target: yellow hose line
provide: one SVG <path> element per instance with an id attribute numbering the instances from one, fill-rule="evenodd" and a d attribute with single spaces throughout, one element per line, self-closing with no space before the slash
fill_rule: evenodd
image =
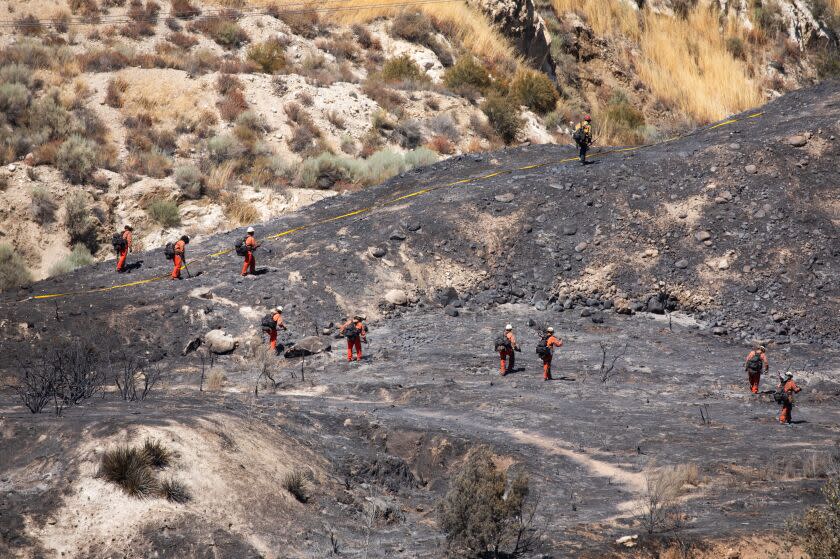
<path id="1" fill-rule="evenodd" d="M 377 206 L 364 207 L 344 214 L 323 219 L 270 235 L 262 239 L 266 241 L 274 240 L 286 236 L 317 226 L 363 214 L 405 200 L 441 189 L 480 181 L 516 171 L 523 171 L 543 167 L 554 164 L 560 164 L 578 161 L 579 157 L 570 157 L 554 161 L 550 161 L 498 171 L 480 176 L 467 178 L 436 186 L 427 187 L 386 201 Z M 157 282 L 169 278 L 168 274 L 145 279 L 111 286 L 71 292 L 35 295 L 21 301 L 49 299 L 104 292 Z M 650 144 L 621 148 L 616 148 L 592 154 L 592 158 L 605 156 L 616 153 L 629 152 L 670 142 L 683 138 L 698 131 L 709 130 L 739 122 L 739 119 L 732 118 L 680 136 L 673 137 Z M 235 249 L 225 249 L 199 258 L 191 262 L 200 262 L 209 258 L 216 258 L 232 253 Z M 748 115 L 743 119 L 753 119 L 763 116 L 762 111 Z"/>

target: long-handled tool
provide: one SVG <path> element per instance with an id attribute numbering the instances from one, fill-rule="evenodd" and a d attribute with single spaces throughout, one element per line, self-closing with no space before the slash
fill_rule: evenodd
<path id="1" fill-rule="evenodd" d="M 192 276 L 187 266 L 186 260 L 184 258 L 183 262 L 183 266 L 187 273 L 189 278 L 193 277 Z"/>

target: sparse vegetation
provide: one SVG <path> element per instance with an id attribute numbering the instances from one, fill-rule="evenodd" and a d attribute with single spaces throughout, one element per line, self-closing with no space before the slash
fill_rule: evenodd
<path id="1" fill-rule="evenodd" d="M 507 145 L 514 141 L 523 124 L 519 116 L 516 104 L 508 98 L 497 93 L 491 93 L 486 98 L 481 107 L 495 131 Z"/>
<path id="2" fill-rule="evenodd" d="M 400 82 L 416 82 L 428 79 L 426 75 L 413 60 L 408 54 L 387 60 L 383 66 L 381 74 L 381 79 L 391 83 Z"/>
<path id="3" fill-rule="evenodd" d="M 464 55 L 453 66 L 447 69 L 444 75 L 444 83 L 450 89 L 458 93 L 467 94 L 474 92 L 483 92 L 491 85 L 491 79 L 489 74 L 485 67 L 478 62 L 475 58 L 469 55 Z"/>
<path id="4" fill-rule="evenodd" d="M 117 77 L 110 79 L 106 91 L 105 104 L 113 108 L 121 108 L 123 105 L 123 100 L 122 96 L 128 87 L 128 82 Z"/>
<path id="5" fill-rule="evenodd" d="M 202 194 L 204 186 L 204 178 L 199 169 L 191 165 L 183 165 L 176 168 L 174 172 L 174 178 L 186 198 L 193 199 L 198 199 Z"/>
<path id="6" fill-rule="evenodd" d="M 0 243 L 0 291 L 6 291 L 19 288 L 28 285 L 31 281 L 31 275 L 22 256 L 15 251 L 12 246 L 6 243 Z"/>
<path id="7" fill-rule="evenodd" d="M 225 215 L 234 225 L 242 225 L 251 224 L 259 221 L 261 216 L 257 208 L 252 203 L 237 196 L 227 196 L 224 200 L 224 207 Z"/>
<path id="8" fill-rule="evenodd" d="M 149 218 L 163 227 L 168 228 L 176 226 L 180 224 L 180 216 L 177 204 L 173 201 L 166 199 L 156 199 L 151 202 L 146 209 Z"/>
<path id="9" fill-rule="evenodd" d="M 57 154 L 56 165 L 72 183 L 76 184 L 84 182 L 89 179 L 96 168 L 96 147 L 93 143 L 78 135 L 74 135 L 64 142 L 59 149 Z"/>
<path id="10" fill-rule="evenodd" d="M 148 497 L 156 493 L 159 489 L 159 485 L 145 455 L 143 449 L 124 446 L 106 450 L 102 456 L 98 475 L 108 481 L 117 485 L 129 495 L 137 497 Z"/>
<path id="11" fill-rule="evenodd" d="M 697 467 L 693 465 L 679 465 L 660 468 L 649 468 L 645 473 L 645 488 L 639 506 L 638 514 L 643 525 L 649 534 L 678 530 L 681 526 L 681 514 L 679 497 L 683 493 L 685 484 L 697 484 L 699 475 Z"/>
<path id="12" fill-rule="evenodd" d="M 192 497 L 190 490 L 183 482 L 170 477 L 160 481 L 160 496 L 171 502 L 181 504 L 189 502 Z"/>
<path id="13" fill-rule="evenodd" d="M 510 85 L 511 95 L 522 104 L 527 106 L 538 114 L 545 114 L 554 109 L 559 97 L 557 90 L 553 82 L 543 73 L 531 70 L 520 70 Z"/>
<path id="14" fill-rule="evenodd" d="M 298 178 L 298 184 L 308 188 L 331 188 L 337 183 L 345 182 L 366 185 L 376 184 L 412 168 L 436 162 L 438 157 L 435 152 L 422 146 L 403 155 L 386 149 L 375 152 L 366 159 L 355 159 L 326 153 L 304 160 Z"/>
<path id="15" fill-rule="evenodd" d="M 190 19 L 200 15 L 201 11 L 190 2 L 190 0 L 171 0 L 171 13 L 174 17 L 184 19 Z"/>
<path id="16" fill-rule="evenodd" d="M 419 122 L 415 120 L 405 120 L 397 123 L 394 132 L 400 146 L 406 149 L 414 149 L 421 145 L 424 141 Z"/>
<path id="17" fill-rule="evenodd" d="M 268 13 L 274 17 L 284 22 L 294 34 L 310 39 L 315 38 L 318 33 L 319 16 L 317 12 L 296 10 L 282 9 L 275 4 L 268 7 Z"/>
<path id="18" fill-rule="evenodd" d="M 309 500 L 308 487 L 308 483 L 306 473 L 302 470 L 296 469 L 285 474 L 281 481 L 281 486 L 293 496 L 299 503 L 305 503 Z"/>
<path id="19" fill-rule="evenodd" d="M 235 48 L 239 48 L 249 40 L 247 33 L 240 27 L 236 20 L 238 20 L 238 13 L 233 10 L 228 10 L 218 15 L 214 14 L 200 17 L 189 24 L 189 29 L 200 32 L 206 35 L 221 46 L 230 49 Z"/>
<path id="20" fill-rule="evenodd" d="M 98 248 L 99 244 L 97 236 L 97 222 L 91 214 L 88 204 L 87 197 L 84 192 L 76 191 L 68 195 L 65 200 L 65 227 L 70 238 L 70 243 L 74 245 L 80 243 L 87 247 L 91 253 L 95 253 Z"/>
<path id="21" fill-rule="evenodd" d="M 822 491 L 826 504 L 809 508 L 801 517 L 790 522 L 788 529 L 794 540 L 801 545 L 803 549 L 811 559 L 833 559 L 840 556 L 840 477 L 835 475 L 824 484 Z"/>
<path id="22" fill-rule="evenodd" d="M 170 465 L 172 458 L 172 453 L 158 440 L 147 438 L 143 444 L 142 450 L 145 459 L 148 465 L 154 468 L 161 469 L 165 468 Z"/>
<path id="23" fill-rule="evenodd" d="M 286 69 L 287 65 L 284 45 L 276 38 L 252 45 L 248 50 L 247 55 L 248 60 L 254 63 L 261 72 L 268 74 L 276 74 Z"/>
<path id="24" fill-rule="evenodd" d="M 528 551 L 535 541 L 536 533 L 532 526 L 535 508 L 530 495 L 528 478 L 523 472 L 512 477 L 497 467 L 489 450 L 485 447 L 475 447 L 467 454 L 464 464 L 451 480 L 448 492 L 438 506 L 438 515 L 441 528 L 445 534 L 449 552 L 456 556 L 497 558 L 520 556 Z"/>
<path id="25" fill-rule="evenodd" d="M 30 211 L 33 219 L 37 223 L 41 225 L 53 222 L 55 218 L 55 212 L 57 208 L 56 204 L 52 195 L 47 189 L 41 186 L 35 186 L 31 192 L 31 196 Z"/>
<path id="26" fill-rule="evenodd" d="M 58 262 L 51 266 L 48 273 L 50 277 L 68 273 L 78 268 L 94 263 L 94 259 L 89 249 L 84 245 L 80 243 L 76 243 L 73 247 L 72 251 Z"/>

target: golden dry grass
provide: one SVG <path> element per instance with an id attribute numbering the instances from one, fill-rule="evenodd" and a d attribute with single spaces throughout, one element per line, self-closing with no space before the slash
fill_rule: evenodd
<path id="1" fill-rule="evenodd" d="M 685 20 L 660 16 L 650 13 L 645 14 L 645 27 L 641 40 L 642 60 L 638 67 L 640 79 L 661 99 L 702 122 L 709 122 L 760 104 L 762 100 L 759 85 L 748 77 L 746 64 L 735 59 L 726 48 L 726 37 L 736 32 L 731 22 L 727 25 L 729 33 L 720 33 L 716 14 L 699 6 Z"/>
<path id="2" fill-rule="evenodd" d="M 748 77 L 748 69 L 745 63 L 735 59 L 725 46 L 727 38 L 742 33 L 732 21 L 725 22 L 723 32 L 717 13 L 699 4 L 686 19 L 657 15 L 646 9 L 638 13 L 621 0 L 553 0 L 553 7 L 558 14 L 573 11 L 585 18 L 597 34 L 610 37 L 623 36 L 637 44 L 641 53 L 635 62 L 640 79 L 658 98 L 699 122 L 710 122 L 761 103 L 760 85 Z"/>
<path id="3" fill-rule="evenodd" d="M 224 211 L 225 215 L 233 225 L 251 225 L 259 221 L 261 217 L 258 209 L 250 202 L 231 194 L 225 197 L 224 202 Z"/>
<path id="4" fill-rule="evenodd" d="M 622 0 L 551 0 L 555 13 L 560 14 L 567 12 L 574 12 L 584 17 L 596 34 L 609 36 L 621 34 L 633 39 L 638 39 L 640 35 L 639 12 Z"/>
<path id="5" fill-rule="evenodd" d="M 417 8 L 432 18 L 451 26 L 458 39 L 467 50 L 488 62 L 496 62 L 507 59 L 516 59 L 517 55 L 511 44 L 492 26 L 487 18 L 471 8 L 464 2 L 453 2 L 417 6 Z M 344 10 L 322 13 L 322 18 L 336 24 L 349 25 L 356 23 L 367 23 L 380 18 L 391 18 L 405 8 L 390 8 L 382 4 L 398 3 L 398 0 L 348 0 L 337 2 L 331 2 L 329 7 L 342 7 L 353 6 L 353 10 Z M 248 4 L 257 6 L 275 4 L 282 9 L 285 4 L 300 6 L 295 0 L 248 0 Z"/>
<path id="6" fill-rule="evenodd" d="M 122 79 L 127 85 L 123 98 L 123 113 L 134 115 L 145 112 L 153 115 L 162 122 L 184 119 L 198 122 L 205 111 L 215 112 L 215 94 L 210 87 L 206 87 L 196 80 L 186 80 L 182 72 L 165 69 L 145 69 L 134 68 L 119 71 L 115 77 Z"/>

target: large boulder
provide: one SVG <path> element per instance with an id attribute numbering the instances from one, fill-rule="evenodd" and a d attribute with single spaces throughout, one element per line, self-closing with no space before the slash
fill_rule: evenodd
<path id="1" fill-rule="evenodd" d="M 402 306 L 408 304 L 409 300 L 407 293 L 405 291 L 397 289 L 393 289 L 386 292 L 385 296 L 385 300 L 389 303 L 395 305 Z"/>
<path id="2" fill-rule="evenodd" d="M 223 330 L 217 329 L 207 332 L 204 336 L 204 343 L 210 352 L 217 354 L 225 354 L 230 353 L 236 349 L 238 345 L 238 340 L 232 336 L 227 334 Z"/>
<path id="3" fill-rule="evenodd" d="M 554 62 L 550 52 L 551 36 L 544 21 L 535 6 L 533 0 L 468 0 L 469 5 L 488 16 L 504 35 L 510 39 L 521 53 L 530 61 L 532 65 L 554 78 Z"/>
<path id="4" fill-rule="evenodd" d="M 307 356 L 321 353 L 332 350 L 329 338 L 320 336 L 309 336 L 299 340 L 285 351 L 284 355 L 288 358 Z"/>

